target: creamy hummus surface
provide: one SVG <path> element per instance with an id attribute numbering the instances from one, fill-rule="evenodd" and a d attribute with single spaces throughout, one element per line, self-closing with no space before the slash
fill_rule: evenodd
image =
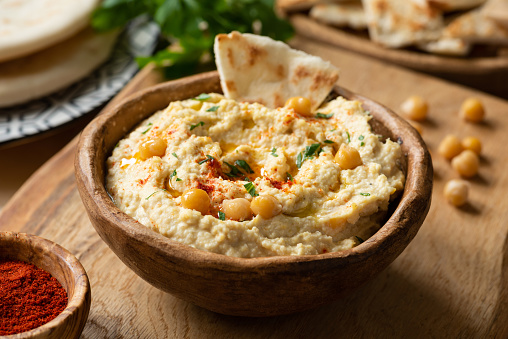
<path id="1" fill-rule="evenodd" d="M 238 257 L 317 254 L 344 250 L 354 247 L 377 231 L 391 199 L 403 189 L 405 176 L 400 168 L 401 149 L 398 144 L 374 134 L 368 122 L 371 116 L 362 109 L 360 102 L 346 100 L 340 97 L 321 106 L 313 117 L 300 116 L 293 109 L 281 108 L 273 110 L 256 103 L 235 102 L 217 94 L 209 94 L 171 104 L 141 123 L 124 139 L 120 141 L 107 161 L 107 188 L 116 205 L 123 211 L 144 225 L 176 241 L 207 251 Z M 250 201 L 257 195 L 274 197 L 281 205 L 280 213 L 266 220 L 258 214 L 245 221 L 229 220 L 222 212 L 223 201 L 242 197 Z M 204 215 L 196 210 L 182 207 L 182 193 L 193 188 L 204 190 L 210 198 L 210 208 Z M 334 158 L 342 143 L 357 150 L 361 157 L 362 164 L 352 169 L 342 169 Z M 140 145 L 151 139 L 162 139 L 167 147 L 160 156 L 152 156 L 145 159 L 140 155 Z"/>

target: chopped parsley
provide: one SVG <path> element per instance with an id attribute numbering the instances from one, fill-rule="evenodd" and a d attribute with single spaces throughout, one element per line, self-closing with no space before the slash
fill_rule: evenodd
<path id="1" fill-rule="evenodd" d="M 206 112 L 216 112 L 218 110 L 219 106 L 218 105 L 214 105 L 216 106 L 213 106 L 207 109 Z"/>
<path id="2" fill-rule="evenodd" d="M 169 178 L 170 182 L 172 178 L 176 176 L 177 176 L 177 172 L 176 169 L 175 169 L 170 176 Z"/>
<path id="3" fill-rule="evenodd" d="M 207 158 L 197 163 L 200 164 L 200 165 L 204 163 L 214 159 L 215 158 L 209 155 L 206 155 Z"/>
<path id="4" fill-rule="evenodd" d="M 174 152 L 171 154 L 176 158 L 178 158 L 177 154 Z"/>
<path id="5" fill-rule="evenodd" d="M 153 124 L 152 123 L 148 123 L 147 127 L 148 125 L 149 127 L 147 129 L 140 133 L 142 134 L 146 134 L 151 128 Z"/>
<path id="6" fill-rule="evenodd" d="M 301 152 L 300 152 L 297 157 L 296 164 L 298 169 L 301 168 L 302 163 L 303 161 L 303 157 Z"/>
<path id="7" fill-rule="evenodd" d="M 370 196 L 370 193 L 359 193 L 360 195 L 365 196 Z"/>
<path id="8" fill-rule="evenodd" d="M 248 182 L 248 183 L 244 185 L 245 188 L 249 194 L 253 197 L 255 197 L 259 195 L 256 192 L 254 184 L 252 182 Z"/>
<path id="9" fill-rule="evenodd" d="M 365 242 L 364 241 L 363 239 L 357 236 L 354 237 L 361 243 Z"/>
<path id="10" fill-rule="evenodd" d="M 320 143 L 315 143 L 313 144 L 305 147 L 305 149 L 304 153 L 300 152 L 297 157 L 297 161 L 296 163 L 298 168 L 301 168 L 302 165 L 305 160 L 312 158 L 321 145 Z"/>
<path id="11" fill-rule="evenodd" d="M 205 101 L 211 98 L 211 96 L 209 94 L 203 93 L 198 96 L 192 99 L 200 101 Z"/>
<path id="12" fill-rule="evenodd" d="M 218 218 L 223 221 L 225 221 L 226 217 L 225 219 L 225 213 L 221 211 L 219 211 L 218 214 Z"/>
<path id="13" fill-rule="evenodd" d="M 288 172 L 286 172 L 286 178 L 290 180 L 292 182 L 294 182 L 294 179 L 292 175 Z"/>
<path id="14" fill-rule="evenodd" d="M 316 116 L 316 118 L 326 119 L 330 119 L 334 114 L 335 113 L 325 114 L 321 113 L 317 113 Z"/>
<path id="15" fill-rule="evenodd" d="M 277 149 L 274 147 L 273 149 L 272 147 L 271 154 L 272 156 L 277 157 L 279 156 L 276 154 Z"/>
<path id="16" fill-rule="evenodd" d="M 362 141 L 360 144 L 360 146 L 364 146 L 366 144 Z"/>
<path id="17" fill-rule="evenodd" d="M 358 140 L 362 141 L 363 139 L 364 141 L 364 136 L 362 135 L 361 134 L 358 138 Z"/>
<path id="18" fill-rule="evenodd" d="M 182 181 L 182 179 L 178 178 L 176 178 L 176 182 Z"/>
<path id="19" fill-rule="evenodd" d="M 162 190 L 158 190 L 154 192 L 144 199 L 148 200 L 152 195 L 153 195 L 157 193 L 162 191 L 166 191 L 166 189 L 160 189 Z"/>
<path id="20" fill-rule="evenodd" d="M 224 161 L 224 163 L 232 170 L 228 173 L 225 174 L 231 177 L 236 177 L 241 175 L 241 173 L 235 166 L 228 163 L 229 162 Z"/>
<path id="21" fill-rule="evenodd" d="M 331 144 L 336 143 L 334 141 L 330 140 L 326 139 L 328 140 L 324 140 L 324 143 L 329 144 Z"/>
<path id="22" fill-rule="evenodd" d="M 348 145 L 351 141 L 351 138 L 349 132 L 346 131 L 347 139 L 347 140 Z"/>
<path id="23" fill-rule="evenodd" d="M 236 160 L 235 163 L 236 166 L 242 168 L 245 172 L 249 174 L 253 174 L 254 172 L 250 167 L 246 161 L 242 160 Z"/>
<path id="24" fill-rule="evenodd" d="M 194 125 L 191 125 L 190 129 L 191 131 L 196 128 L 200 126 L 203 126 L 205 123 L 202 121 L 200 121 L 200 122 Z"/>

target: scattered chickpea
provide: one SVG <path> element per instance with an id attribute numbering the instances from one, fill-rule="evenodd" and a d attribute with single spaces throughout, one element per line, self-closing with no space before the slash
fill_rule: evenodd
<path id="1" fill-rule="evenodd" d="M 301 115 L 306 116 L 311 116 L 312 112 L 311 111 L 311 102 L 308 98 L 302 97 L 292 97 L 286 101 L 285 107 L 289 109 L 293 108 L 295 112 Z"/>
<path id="2" fill-rule="evenodd" d="M 409 119 L 417 121 L 421 121 L 426 119 L 428 111 L 428 105 L 426 101 L 421 97 L 416 95 L 412 95 L 401 104 L 400 108 L 403 114 Z"/>
<path id="3" fill-rule="evenodd" d="M 457 156 L 452 159 L 451 164 L 454 169 L 462 176 L 466 178 L 472 177 L 478 173 L 479 165 L 479 160 L 478 155 L 474 152 L 470 150 L 464 150 Z"/>
<path id="4" fill-rule="evenodd" d="M 210 199 L 208 195 L 204 190 L 195 188 L 197 189 L 189 189 L 184 192 L 181 198 L 182 206 L 185 208 L 192 209 L 198 211 L 202 214 L 206 214 L 209 210 L 210 206 Z"/>
<path id="5" fill-rule="evenodd" d="M 139 147 L 139 156 L 141 160 L 145 160 L 151 157 L 156 156 L 161 157 L 165 155 L 167 144 L 163 139 L 159 138 L 151 138 L 143 142 Z"/>
<path id="6" fill-rule="evenodd" d="M 438 153 L 447 159 L 450 160 L 459 154 L 463 151 L 463 147 L 459 139 L 454 135 L 447 135 L 441 142 L 438 148 Z"/>
<path id="7" fill-rule="evenodd" d="M 460 110 L 460 115 L 466 120 L 474 123 L 478 123 L 483 120 L 485 115 L 485 111 L 483 105 L 479 99 L 475 98 L 467 98 L 462 104 Z"/>
<path id="8" fill-rule="evenodd" d="M 464 149 L 467 149 L 472 151 L 479 155 L 481 154 L 482 146 L 481 142 L 478 138 L 474 137 L 467 137 L 462 140 L 462 145 Z"/>
<path id="9" fill-rule="evenodd" d="M 468 195 L 469 187 L 467 182 L 463 180 L 459 179 L 454 179 L 447 182 L 444 188 L 444 195 L 448 202 L 455 206 L 461 206 L 466 203 L 468 199 Z"/>
<path id="10" fill-rule="evenodd" d="M 363 164 L 361 157 L 357 149 L 345 144 L 341 144 L 340 148 L 336 154 L 334 159 L 337 164 L 343 169 L 353 169 Z"/>
<path id="11" fill-rule="evenodd" d="M 274 197 L 269 195 L 264 195 L 262 196 L 258 196 L 254 198 L 250 204 L 250 208 L 254 214 L 259 215 L 265 219 L 269 219 L 281 213 L 282 211 L 282 206 L 280 202 Z"/>
<path id="12" fill-rule="evenodd" d="M 241 221 L 251 218 L 252 212 L 250 207 L 251 205 L 250 201 L 244 198 L 235 198 L 237 199 L 224 200 L 222 204 L 222 209 L 225 214 L 225 218 L 234 220 Z"/>

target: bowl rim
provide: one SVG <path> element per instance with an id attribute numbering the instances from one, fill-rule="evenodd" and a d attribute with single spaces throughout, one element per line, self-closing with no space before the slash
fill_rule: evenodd
<path id="1" fill-rule="evenodd" d="M 245 258 L 233 257 L 198 249 L 175 241 L 142 225 L 116 207 L 106 191 L 104 178 L 94 178 L 96 166 L 100 163 L 104 164 L 111 151 L 109 148 L 104 154 L 104 159 L 95 160 L 95 148 L 107 146 L 100 139 L 108 125 L 116 124 L 115 117 L 120 116 L 123 110 L 131 108 L 157 94 L 166 93 L 186 83 L 190 84 L 213 79 L 219 82 L 218 71 L 213 71 L 166 82 L 141 90 L 123 100 L 110 110 L 98 116 L 85 128 L 80 137 L 75 158 L 75 172 L 79 191 L 88 213 L 92 213 L 125 233 L 129 231 L 129 238 L 135 237 L 136 241 L 145 243 L 154 250 L 164 252 L 181 263 L 191 263 L 196 267 L 205 267 L 215 269 L 241 272 L 247 269 L 252 269 L 267 272 L 288 271 L 288 265 L 292 265 L 294 270 L 307 270 L 310 264 L 322 263 L 346 259 L 348 263 L 359 262 L 380 250 L 387 249 L 389 244 L 395 240 L 409 237 L 409 241 L 415 236 L 429 209 L 432 190 L 432 179 L 433 173 L 430 155 L 421 137 L 413 127 L 393 112 L 384 106 L 364 97 L 355 94 L 339 86 L 335 86 L 334 91 L 350 100 L 361 100 L 363 105 L 367 104 L 374 118 L 393 131 L 399 130 L 404 133 L 403 143 L 414 145 L 406 150 L 407 170 L 404 192 L 396 208 L 390 217 L 375 234 L 359 245 L 349 250 L 312 255 L 298 255 Z M 407 215 L 411 209 L 421 211 L 421 222 L 415 223 Z M 143 119 L 141 118 L 124 132 L 124 136 Z M 378 110 L 384 112 L 381 116 L 371 110 Z M 421 168 L 421 173 L 408 169 Z"/>
<path id="2" fill-rule="evenodd" d="M 59 282 L 65 290 L 68 297 L 68 301 L 67 305 L 63 311 L 50 321 L 38 327 L 31 330 L 10 335 L 2 336 L 2 338 L 14 338 L 19 339 L 23 338 L 44 337 L 48 336 L 61 326 L 66 325 L 66 321 L 76 317 L 78 319 L 83 316 L 87 319 L 91 300 L 91 293 L 89 280 L 86 272 L 84 268 L 77 258 L 68 250 L 53 241 L 34 235 L 22 232 L 0 231 L 0 242 L 17 243 L 24 247 L 28 246 L 43 252 L 48 252 L 48 249 L 55 254 L 60 265 L 65 267 L 68 271 L 72 272 L 72 276 L 75 282 L 74 292 L 71 299 L 68 291 L 60 281 Z M 13 260 L 25 261 L 16 258 L 6 257 L 1 257 Z M 81 314 L 81 308 L 85 304 L 86 311 Z M 53 274 L 45 269 L 44 270 L 53 276 Z M 79 323 L 79 321 L 74 322 Z"/>

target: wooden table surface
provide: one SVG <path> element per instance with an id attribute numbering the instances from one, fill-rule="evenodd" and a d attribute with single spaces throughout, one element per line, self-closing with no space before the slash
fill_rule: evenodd
<path id="1" fill-rule="evenodd" d="M 430 117 L 424 125 L 423 136 L 434 156 L 435 180 L 432 207 L 418 235 L 401 256 L 381 274 L 345 298 L 316 309 L 291 315 L 268 318 L 241 318 L 216 314 L 187 303 L 154 288 L 130 271 L 101 240 L 89 222 L 74 182 L 73 163 L 76 140 L 74 140 L 35 173 L 0 212 L 0 230 L 20 231 L 36 234 L 59 243 L 77 256 L 89 274 L 92 290 L 92 307 L 82 338 L 164 338 L 171 337 L 194 338 L 292 338 L 296 337 L 343 338 L 365 337 L 396 338 L 508 337 L 508 243 L 508 172 L 504 168 L 508 154 L 504 149 L 508 142 L 508 102 L 500 99 L 298 37 L 292 42 L 293 46 L 329 60 L 342 69 L 340 85 L 396 109 L 408 95 L 417 94 L 426 98 L 430 105 Z M 471 180 L 470 204 L 460 210 L 449 205 L 443 200 L 442 190 L 446 180 L 456 177 L 448 162 L 437 155 L 436 147 L 447 133 L 454 133 L 461 137 L 472 135 L 479 137 L 484 146 L 479 175 Z M 469 96 L 480 97 L 487 109 L 487 121 L 480 125 L 469 124 L 458 118 L 457 111 L 462 101 Z M 160 80 L 156 73 L 144 71 L 120 94 L 125 95 Z"/>

